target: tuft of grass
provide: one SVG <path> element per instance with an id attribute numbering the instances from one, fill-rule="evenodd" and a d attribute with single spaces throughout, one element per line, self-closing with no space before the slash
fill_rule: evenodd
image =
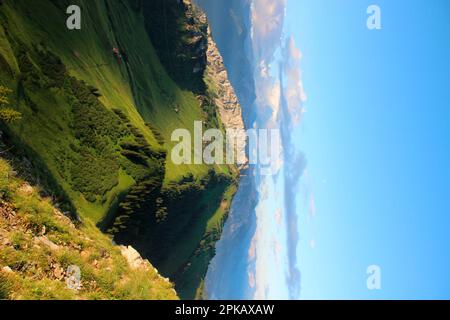
<path id="1" fill-rule="evenodd" d="M 10 296 L 11 286 L 9 282 L 9 279 L 4 275 L 0 273 L 0 300 L 5 300 L 9 299 Z"/>

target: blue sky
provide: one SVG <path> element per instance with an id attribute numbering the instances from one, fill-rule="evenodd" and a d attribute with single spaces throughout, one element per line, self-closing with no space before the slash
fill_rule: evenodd
<path id="1" fill-rule="evenodd" d="M 255 112 L 257 126 L 261 128 L 281 128 L 284 151 L 283 165 L 276 176 L 257 176 L 246 179 L 235 200 L 207 278 L 207 290 L 212 298 L 305 299 L 413 299 L 450 298 L 450 78 L 450 3 L 446 0 L 381 1 L 350 0 L 253 0 L 252 27 L 251 48 L 256 100 L 249 108 Z M 371 291 L 366 288 L 367 266 L 376 265 L 381 268 L 381 290 Z M 367 30 L 367 8 L 374 4 L 381 8 L 382 30 Z M 231 76 L 242 66 L 228 64 Z M 250 200 L 256 199 L 258 205 L 253 209 Z M 223 17 L 219 27 L 230 22 Z M 255 189 L 244 185 L 253 181 Z"/>
<path id="2" fill-rule="evenodd" d="M 445 0 L 387 1 L 288 0 L 285 33 L 293 36 L 303 55 L 301 65 L 303 83 L 308 99 L 304 105 L 307 111 L 296 135 L 296 143 L 306 155 L 308 161 L 306 181 L 314 196 L 316 213 L 314 217 L 304 211 L 300 219 L 299 265 L 302 276 L 302 298 L 353 298 L 358 299 L 377 298 L 450 298 L 450 13 L 450 2 Z M 366 287 L 366 267 L 373 264 L 379 265 L 382 273 L 382 290 L 369 292 Z M 382 30 L 371 31 L 366 28 L 366 8 L 372 4 L 379 5 L 382 13 Z M 305 207 L 299 196 L 299 205 Z"/>

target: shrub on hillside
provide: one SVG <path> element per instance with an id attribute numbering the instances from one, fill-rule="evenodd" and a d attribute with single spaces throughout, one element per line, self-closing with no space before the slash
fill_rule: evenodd
<path id="1" fill-rule="evenodd" d="M 9 123 L 13 122 L 22 118 L 22 114 L 8 107 L 9 103 L 8 95 L 13 92 L 10 89 L 3 86 L 0 86 L 0 121 L 5 121 L 3 122 Z"/>

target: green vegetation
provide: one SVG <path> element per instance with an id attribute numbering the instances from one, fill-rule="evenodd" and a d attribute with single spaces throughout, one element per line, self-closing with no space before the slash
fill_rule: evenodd
<path id="1" fill-rule="evenodd" d="M 74 224 L 46 199 L 40 196 L 37 189 L 32 187 L 16 176 L 8 163 L 0 157 L 0 299 L 176 299 L 172 285 L 159 276 L 152 267 L 132 269 L 116 247 L 112 246 L 110 240 L 88 221 Z M 69 289 L 66 283 L 68 275 L 67 268 L 73 264 L 81 269 L 81 290 Z"/>
<path id="2" fill-rule="evenodd" d="M 175 165 L 167 157 L 172 147 L 171 134 L 176 128 L 185 128 L 193 132 L 194 121 L 203 121 L 206 127 L 221 127 L 208 81 L 203 78 L 206 55 L 206 23 L 197 18 L 197 13 L 175 1 L 138 1 L 44 0 L 33 2 L 26 0 L 4 0 L 0 7 L 0 83 L 15 90 L 13 95 L 5 91 L 0 113 L 0 129 L 15 155 L 28 159 L 42 188 L 61 203 L 61 209 L 82 217 L 83 221 L 97 225 L 112 236 L 117 243 L 130 244 L 153 263 L 163 275 L 175 280 L 183 298 L 193 298 L 201 283 L 237 184 L 235 168 L 223 165 Z M 65 29 L 65 10 L 69 4 L 79 4 L 84 11 L 82 33 Z M 119 48 L 124 57 L 120 64 L 112 52 L 113 47 Z M 0 286 L 0 295 L 9 290 Z M 10 115 L 1 115 L 7 108 Z M 168 45 L 163 42 L 162 38 L 170 40 Z"/>
<path id="3" fill-rule="evenodd" d="M 142 2 L 142 8 L 145 19 L 145 26 L 162 62 L 169 74 L 181 87 L 196 93 L 204 93 L 206 88 L 203 79 L 203 75 L 206 65 L 207 58 L 206 54 L 207 40 L 206 35 L 208 26 L 206 20 L 201 19 L 201 14 L 191 7 L 182 1 L 174 0 L 154 0 Z"/>
<path id="4" fill-rule="evenodd" d="M 4 121 L 8 123 L 14 122 L 15 121 L 21 119 L 21 114 L 18 112 L 12 109 L 7 107 L 9 105 L 9 101 L 8 96 L 13 91 L 5 87 L 1 86 L 0 87 L 0 121 Z"/>

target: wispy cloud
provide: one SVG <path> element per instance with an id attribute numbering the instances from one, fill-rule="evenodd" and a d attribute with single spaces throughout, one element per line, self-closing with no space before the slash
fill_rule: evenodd
<path id="1" fill-rule="evenodd" d="M 286 7 L 286 0 L 254 0 L 252 10 L 253 32 L 252 37 L 255 56 L 259 62 L 270 63 L 273 59 L 275 53 L 279 46 L 283 31 Z"/>
<path id="2" fill-rule="evenodd" d="M 286 42 L 284 50 L 284 58 L 282 63 L 286 85 L 284 90 L 285 98 L 289 113 L 292 119 L 294 124 L 298 124 L 305 110 L 303 106 L 307 99 L 302 80 L 302 75 L 300 65 L 302 57 L 302 53 L 297 47 L 293 38 L 289 37 Z"/>
<path id="3" fill-rule="evenodd" d="M 287 264 L 284 280 L 288 296 L 292 299 L 298 299 L 300 295 L 300 285 L 301 275 L 298 267 L 297 250 L 299 241 L 298 210 L 296 203 L 300 188 L 300 181 L 305 171 L 307 162 L 305 156 L 297 147 L 293 137 L 293 130 L 300 122 L 305 112 L 303 105 L 307 99 L 303 85 L 300 65 L 302 54 L 292 37 L 283 40 L 283 33 L 286 8 L 286 0 L 253 0 L 252 18 L 253 22 L 252 42 L 256 69 L 254 74 L 256 91 L 256 100 L 255 105 L 258 116 L 258 126 L 266 128 L 278 128 L 281 132 L 281 142 L 283 153 L 280 162 L 283 166 L 282 180 L 278 180 L 281 175 L 263 178 L 258 187 L 259 195 L 259 204 L 256 211 L 258 223 L 257 234 L 254 239 L 254 250 L 248 256 L 255 259 L 255 288 L 256 296 L 260 298 L 266 296 L 270 287 L 271 280 L 265 278 L 275 276 L 268 270 L 267 265 L 272 263 L 270 259 L 280 261 Z M 286 239 L 281 238 L 279 233 L 271 253 L 268 252 L 268 235 L 260 231 L 265 228 L 264 232 L 269 232 L 269 220 L 279 227 L 284 225 Z M 276 185 L 284 190 L 279 197 L 269 194 L 268 190 L 274 191 Z M 270 202 L 277 202 L 275 211 Z"/>
<path id="4" fill-rule="evenodd" d="M 300 180 L 306 167 L 306 159 L 303 153 L 296 152 L 292 146 L 287 148 L 286 147 L 284 179 L 285 187 L 284 201 L 285 209 L 285 216 L 287 228 L 287 237 L 288 271 L 286 279 L 286 283 L 289 289 L 290 299 L 298 299 L 300 294 L 301 278 L 300 271 L 298 267 L 297 250 L 299 242 L 298 212 L 297 209 L 296 202 L 298 194 Z M 291 142 L 285 135 L 284 137 L 285 143 L 289 146 Z"/>
<path id="5" fill-rule="evenodd" d="M 303 104 L 306 100 L 306 96 L 301 79 L 300 62 L 302 55 L 300 51 L 296 46 L 293 38 L 289 38 L 286 42 L 282 52 L 284 52 L 280 70 L 279 81 L 282 83 L 280 129 L 281 128 L 284 153 L 284 158 L 285 168 L 284 173 L 285 193 L 284 198 L 286 222 L 288 226 L 287 235 L 288 257 L 288 270 L 286 283 L 289 288 L 290 297 L 293 299 L 298 299 L 300 295 L 301 279 L 300 271 L 298 266 L 297 249 L 299 243 L 298 210 L 296 203 L 299 192 L 301 178 L 305 172 L 307 163 L 305 155 L 299 150 L 292 134 L 294 127 L 298 125 L 303 114 Z"/>

